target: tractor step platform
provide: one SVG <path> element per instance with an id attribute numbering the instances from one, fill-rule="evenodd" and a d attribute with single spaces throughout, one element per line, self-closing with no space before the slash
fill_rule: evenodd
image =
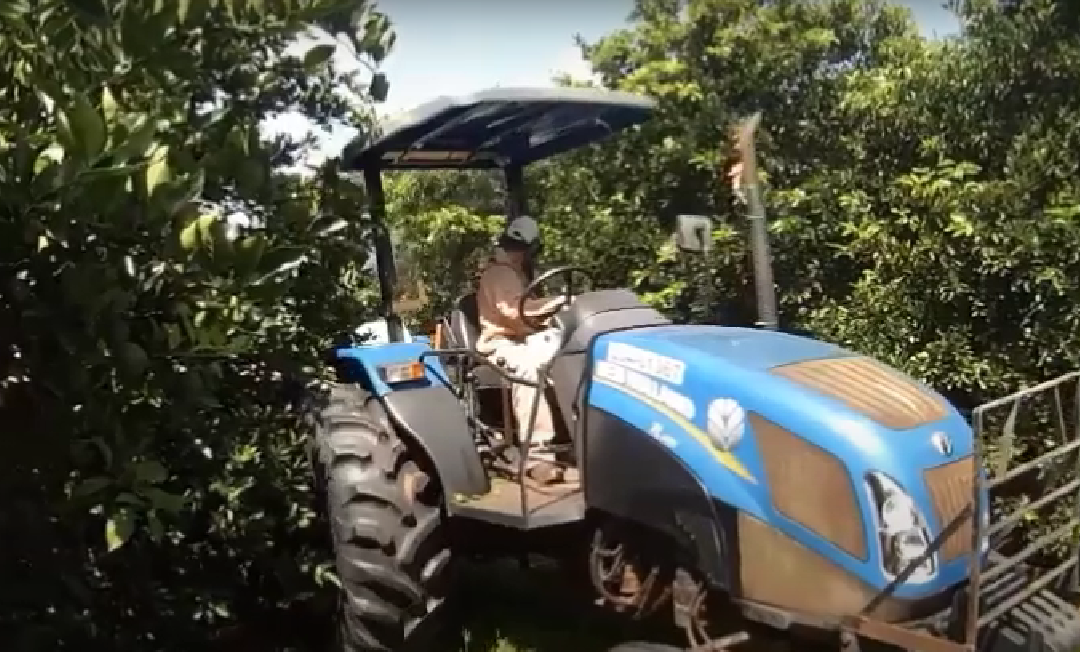
<path id="1" fill-rule="evenodd" d="M 493 478 L 491 489 L 487 494 L 456 501 L 451 505 L 449 511 L 455 517 L 473 519 L 516 529 L 531 530 L 577 522 L 584 517 L 585 505 L 583 492 L 579 482 L 559 483 L 547 486 L 525 485 L 525 505 L 522 504 L 522 487 L 519 483 L 503 478 Z"/>

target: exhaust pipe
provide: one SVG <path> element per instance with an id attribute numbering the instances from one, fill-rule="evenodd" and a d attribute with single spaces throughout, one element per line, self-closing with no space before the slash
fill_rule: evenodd
<path id="1" fill-rule="evenodd" d="M 757 326 L 765 329 L 778 330 L 778 315 L 771 252 L 769 243 L 765 208 L 763 204 L 758 176 L 754 135 L 761 119 L 761 113 L 757 112 L 737 125 L 735 132 L 737 149 L 742 166 L 741 173 L 741 185 L 749 209 L 747 217 L 750 223 L 750 247 L 757 304 L 758 319 Z"/>

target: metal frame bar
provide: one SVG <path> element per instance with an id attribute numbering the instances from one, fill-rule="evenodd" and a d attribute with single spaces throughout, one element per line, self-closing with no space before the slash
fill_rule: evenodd
<path id="1" fill-rule="evenodd" d="M 972 413 L 976 477 L 970 504 L 937 535 L 923 555 L 913 561 L 857 615 L 842 620 L 841 630 L 851 636 L 861 636 L 911 649 L 918 649 L 930 652 L 970 652 L 975 649 L 980 629 L 1070 572 L 1070 589 L 1076 591 L 1080 584 L 1080 541 L 1076 542 L 1069 557 L 984 613 L 980 614 L 982 585 L 1019 565 L 1051 543 L 1067 537 L 1080 519 L 1080 476 L 1055 488 L 1038 499 L 1002 515 L 993 523 L 984 523 L 981 517 L 983 495 L 1013 479 L 1042 467 L 1051 461 L 1073 453 L 1077 455 L 1075 468 L 1080 475 L 1080 371 L 1070 373 L 977 407 Z M 963 639 L 959 641 L 934 636 L 899 625 L 873 620 L 868 614 L 896 591 L 898 586 L 951 536 L 966 518 L 973 518 L 972 537 Z M 1033 459 L 1009 469 L 1017 415 L 1025 400 L 1052 390 L 1059 431 L 1065 439 L 1059 446 Z M 1013 555 L 998 561 L 984 560 L 982 541 L 1005 531 L 1033 510 L 1041 509 L 1071 494 L 1077 499 L 1076 519 L 1038 538 Z M 999 440 L 1006 449 L 992 478 L 986 477 L 983 441 L 986 412 L 1007 406 L 1011 408 Z M 1071 382 L 1075 382 L 1072 404 L 1074 424 L 1069 426 L 1060 390 Z"/>
<path id="2" fill-rule="evenodd" d="M 993 489 L 1071 453 L 1077 454 L 1076 464 L 1080 468 L 1080 432 L 1070 432 L 1066 420 L 1065 406 L 1061 399 L 1061 388 L 1072 382 L 1076 382 L 1075 420 L 1080 431 L 1080 372 L 1073 372 L 976 407 L 973 418 L 978 467 L 982 471 L 982 440 L 985 433 L 985 417 L 988 412 L 1004 407 L 1010 409 L 999 440 L 1002 444 L 1002 458 L 998 462 L 995 476 L 975 485 L 974 501 L 981 500 L 982 488 L 989 494 Z M 965 641 L 974 645 L 979 629 L 1046 587 L 1070 570 L 1075 581 L 1080 555 L 1080 544 L 1074 544 L 1069 557 L 981 616 L 978 611 L 981 595 L 982 583 L 993 579 L 1024 562 L 1053 542 L 1067 538 L 1077 524 L 1074 520 L 1041 536 L 1010 557 L 991 563 L 981 564 L 981 543 L 986 537 L 1003 532 L 1033 510 L 1042 509 L 1074 491 L 1080 509 L 1080 476 L 1052 490 L 1039 499 L 1021 506 L 1011 512 L 1000 515 L 996 523 L 988 524 L 977 518 L 973 530 L 973 545 Z M 1053 392 L 1055 414 L 1063 441 L 1050 451 L 1010 469 L 1008 465 L 1012 455 L 1017 417 L 1025 400 L 1049 392 Z"/>
<path id="3" fill-rule="evenodd" d="M 521 377 L 511 375 L 507 371 L 495 364 L 479 353 L 469 348 L 456 348 L 452 349 L 427 350 L 421 353 L 418 360 L 422 362 L 427 358 L 435 358 L 442 359 L 448 357 L 465 357 L 478 362 L 480 366 L 492 367 L 506 382 L 537 388 L 540 384 Z M 451 389 L 456 389 L 449 385 L 449 380 L 440 376 L 440 380 Z"/>
<path id="4" fill-rule="evenodd" d="M 386 203 L 380 168 L 376 165 L 368 165 L 363 168 L 364 184 L 368 195 L 369 211 L 373 225 L 374 244 L 381 303 L 381 313 L 387 324 L 389 342 L 400 343 L 405 339 L 401 322 L 395 313 L 393 303 L 395 291 L 396 275 L 393 247 L 389 232 L 385 222 L 386 212 Z"/>
<path id="5" fill-rule="evenodd" d="M 531 446 L 534 426 L 539 407 L 539 403 L 543 398 L 547 385 L 547 375 L 550 365 L 545 365 L 539 368 L 537 382 L 510 374 L 474 350 L 465 348 L 424 351 L 418 356 L 421 362 L 428 358 L 442 359 L 450 357 L 470 359 L 482 366 L 493 368 L 507 383 L 519 384 L 536 389 L 531 406 L 529 418 L 523 429 L 524 437 L 518 444 L 519 448 L 518 475 L 517 481 L 520 497 L 524 529 L 529 528 L 531 512 L 528 508 L 528 492 L 525 473 L 528 459 L 527 455 Z M 437 375 L 441 382 L 457 395 L 459 391 L 451 385 L 449 379 Z M 518 424 L 520 429 L 523 424 Z M 481 423 L 485 427 L 491 427 Z"/>
<path id="6" fill-rule="evenodd" d="M 528 206 L 526 189 L 524 179 L 524 170 L 522 166 L 511 165 L 504 168 L 504 176 L 506 197 L 505 198 L 505 209 L 508 222 L 520 216 L 528 214 Z"/>

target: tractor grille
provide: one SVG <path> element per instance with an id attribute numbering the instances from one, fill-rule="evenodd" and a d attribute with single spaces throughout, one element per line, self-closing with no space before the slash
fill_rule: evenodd
<path id="1" fill-rule="evenodd" d="M 924 472 L 924 477 L 931 499 L 938 526 L 939 533 L 957 518 L 972 501 L 975 477 L 974 456 L 969 456 L 962 459 L 929 469 Z M 943 563 L 970 554 L 972 549 L 973 521 L 970 514 L 944 542 L 939 552 Z"/>
<path id="2" fill-rule="evenodd" d="M 739 579 L 742 598 L 796 612 L 835 619 L 861 612 L 879 593 L 827 559 L 745 512 L 739 511 L 737 519 L 739 554 Z M 892 623 L 914 620 L 939 612 L 948 606 L 952 593 L 944 590 L 928 598 L 912 601 L 890 597 L 879 604 L 868 616 Z"/>
<path id="3" fill-rule="evenodd" d="M 948 413 L 948 406 L 913 380 L 869 358 L 860 356 L 850 356 L 810 360 L 771 368 L 771 372 L 810 389 L 843 402 L 856 411 L 892 430 L 909 430 L 946 417 Z"/>
<path id="4" fill-rule="evenodd" d="M 777 510 L 786 517 L 802 525 L 856 558 L 867 559 L 866 540 L 862 514 L 850 476 L 845 467 L 838 459 L 822 449 L 755 414 L 750 414 L 750 422 L 763 462 L 770 499 Z"/>

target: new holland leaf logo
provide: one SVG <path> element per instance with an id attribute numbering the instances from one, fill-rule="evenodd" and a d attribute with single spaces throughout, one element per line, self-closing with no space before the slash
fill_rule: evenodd
<path id="1" fill-rule="evenodd" d="M 711 402 L 707 411 L 708 432 L 715 445 L 722 450 L 727 451 L 734 447 L 741 439 L 744 433 L 746 417 L 745 410 L 732 398 L 718 398 Z"/>

